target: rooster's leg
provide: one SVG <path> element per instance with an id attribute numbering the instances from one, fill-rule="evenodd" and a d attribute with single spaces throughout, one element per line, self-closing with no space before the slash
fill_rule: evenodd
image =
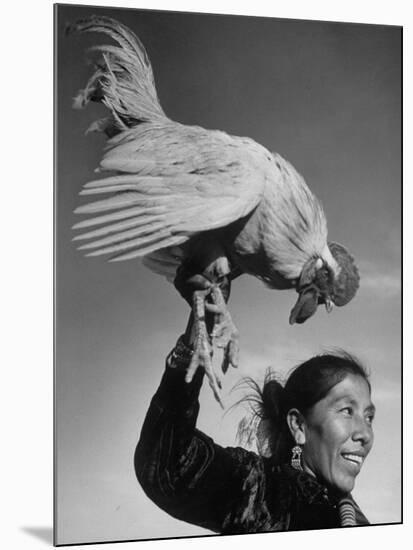
<path id="1" fill-rule="evenodd" d="M 230 365 L 236 368 L 238 365 L 239 341 L 239 333 L 233 322 L 221 290 L 218 285 L 213 285 L 211 292 L 212 303 L 216 306 L 215 322 L 212 334 L 213 343 L 218 347 L 224 349 L 224 355 L 222 365 L 222 370 L 225 374 Z"/>
<path id="2" fill-rule="evenodd" d="M 196 290 L 193 295 L 193 311 L 195 335 L 194 342 L 194 350 L 188 370 L 185 378 L 187 382 L 191 381 L 198 367 L 203 367 L 215 397 L 222 407 L 223 405 L 220 395 L 221 382 L 216 372 L 214 371 L 212 363 L 212 348 L 208 334 L 205 318 L 205 305 L 206 295 L 210 293 L 210 290 Z"/>

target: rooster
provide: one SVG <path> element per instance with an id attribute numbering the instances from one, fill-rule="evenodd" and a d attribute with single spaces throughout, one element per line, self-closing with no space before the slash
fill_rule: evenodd
<path id="1" fill-rule="evenodd" d="M 301 323 L 314 314 L 319 304 L 324 304 L 329 312 L 334 305 L 343 306 L 353 298 L 359 285 L 359 275 L 353 259 L 342 245 L 327 241 L 327 226 L 323 209 L 302 178 L 288 161 L 249 138 L 231 136 L 224 132 L 180 124 L 167 117 L 158 100 L 151 64 L 144 47 L 136 35 L 125 26 L 111 18 L 93 16 L 69 26 L 67 31 L 94 32 L 107 34 L 119 44 L 92 47 L 99 54 L 94 73 L 75 99 L 73 107 L 82 108 L 91 101 L 103 103 L 110 115 L 93 123 L 89 130 L 104 132 L 108 138 L 106 149 L 97 171 L 105 175 L 84 185 L 80 195 L 101 195 L 105 197 L 78 207 L 74 213 L 91 216 L 74 225 L 74 229 L 84 231 L 73 237 L 88 256 L 109 255 L 109 261 L 122 261 L 141 257 L 147 267 L 173 281 L 179 268 L 188 264 L 198 266 L 199 273 L 214 283 L 210 289 L 193 291 L 193 308 L 196 330 L 195 348 L 186 381 L 190 381 L 198 365 L 204 368 L 216 398 L 220 401 L 221 382 L 211 363 L 212 350 L 205 323 L 205 309 L 210 301 L 215 310 L 215 325 L 212 332 L 213 344 L 224 349 L 223 371 L 238 362 L 238 334 L 227 308 L 219 284 L 226 277 L 230 279 L 244 273 L 257 277 L 272 289 L 295 289 L 299 296 L 289 318 L 290 323 Z"/>

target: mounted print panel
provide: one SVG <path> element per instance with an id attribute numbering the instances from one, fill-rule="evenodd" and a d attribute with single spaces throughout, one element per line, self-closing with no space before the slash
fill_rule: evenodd
<path id="1" fill-rule="evenodd" d="M 56 310 L 55 329 L 55 541 L 57 545 L 336 528 L 401 523 L 401 27 L 390 26 L 81 6 L 55 5 Z"/>

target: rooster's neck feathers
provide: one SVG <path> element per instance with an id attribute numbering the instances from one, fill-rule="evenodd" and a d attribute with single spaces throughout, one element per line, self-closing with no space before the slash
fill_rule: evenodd
<path id="1" fill-rule="evenodd" d="M 338 267 L 328 248 L 327 241 L 327 222 L 321 204 L 311 192 L 301 175 L 284 159 L 279 154 L 274 154 L 275 175 L 270 178 L 267 184 L 263 198 L 259 207 L 260 229 L 263 246 L 270 259 L 270 263 L 278 274 L 290 281 L 294 281 L 299 278 L 304 265 L 312 257 L 321 257 L 336 273 Z"/>

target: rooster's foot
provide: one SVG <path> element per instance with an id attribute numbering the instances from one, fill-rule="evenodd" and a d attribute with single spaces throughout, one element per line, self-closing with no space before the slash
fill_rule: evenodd
<path id="1" fill-rule="evenodd" d="M 222 364 L 222 370 L 225 374 L 230 365 L 235 368 L 238 366 L 239 342 L 239 332 L 233 322 L 221 290 L 218 285 L 213 285 L 211 292 L 211 297 L 214 305 L 215 319 L 213 330 L 211 335 L 214 345 L 224 350 L 224 354 Z"/>
<path id="2" fill-rule="evenodd" d="M 223 408 L 223 403 L 220 394 L 222 384 L 220 378 L 213 368 L 212 360 L 213 350 L 208 334 L 205 319 L 205 298 L 211 292 L 209 290 L 195 291 L 193 297 L 193 310 L 195 334 L 195 338 L 193 346 L 194 349 L 190 364 L 185 379 L 187 383 L 191 381 L 198 367 L 202 367 L 204 369 L 215 398 Z"/>

